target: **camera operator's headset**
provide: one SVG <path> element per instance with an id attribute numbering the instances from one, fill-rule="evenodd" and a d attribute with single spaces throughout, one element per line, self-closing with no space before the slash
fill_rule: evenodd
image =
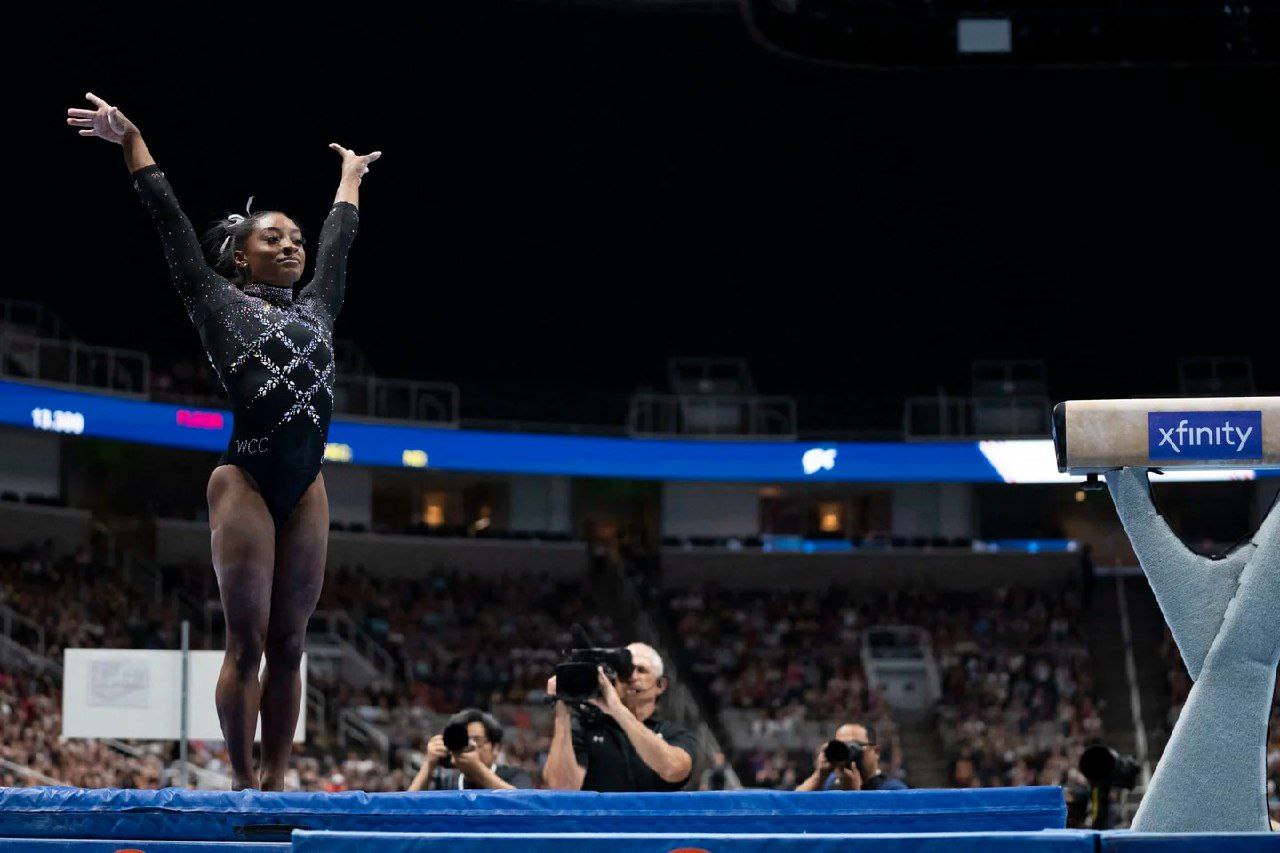
<path id="1" fill-rule="evenodd" d="M 649 689 L 661 688 L 660 693 L 665 693 L 670 683 L 668 677 L 665 675 L 661 675 L 656 678 L 653 687 Z"/>

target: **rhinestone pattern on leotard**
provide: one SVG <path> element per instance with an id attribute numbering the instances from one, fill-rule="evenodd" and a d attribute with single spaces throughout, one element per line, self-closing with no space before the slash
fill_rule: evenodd
<path id="1" fill-rule="evenodd" d="M 281 416 L 276 427 L 303 413 L 319 428 L 323 427 L 315 406 L 315 395 L 322 393 L 327 396 L 332 409 L 334 368 L 332 356 L 332 337 L 325 323 L 303 304 L 279 303 L 292 298 L 292 291 L 285 288 L 270 288 L 288 294 L 273 293 L 262 299 L 252 299 L 221 313 L 220 318 L 228 333 L 236 339 L 241 348 L 240 354 L 227 365 L 227 375 L 234 375 L 248 364 L 261 365 L 268 374 L 255 390 L 251 389 L 244 405 L 251 406 L 277 387 L 285 387 L 293 396 L 294 402 Z M 243 292 L 255 297 L 265 289 L 263 285 L 248 285 Z M 282 364 L 278 362 L 273 349 L 289 359 Z M 300 329 L 304 333 L 301 342 L 293 339 Z M 294 373 L 302 368 L 305 375 L 295 378 Z M 274 341 L 280 347 L 268 347 Z"/>

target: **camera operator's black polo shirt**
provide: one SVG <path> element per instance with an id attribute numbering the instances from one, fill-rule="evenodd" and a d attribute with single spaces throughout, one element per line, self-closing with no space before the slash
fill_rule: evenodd
<path id="1" fill-rule="evenodd" d="M 600 792 L 656 792 L 681 790 L 688 781 L 688 777 L 678 782 L 667 782 L 643 761 L 623 730 L 612 718 L 603 717 L 600 721 L 584 724 L 575 713 L 572 723 L 572 741 L 576 762 L 587 771 L 581 790 Z M 696 734 L 676 724 L 651 717 L 642 723 L 670 745 L 685 750 L 693 760 L 697 751 Z"/>

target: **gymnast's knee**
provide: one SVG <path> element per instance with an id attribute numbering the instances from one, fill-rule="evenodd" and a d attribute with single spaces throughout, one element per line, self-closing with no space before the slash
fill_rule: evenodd
<path id="1" fill-rule="evenodd" d="M 267 665 L 273 672 L 295 672 L 299 670 L 305 645 L 305 628 L 271 635 L 267 640 L 266 651 Z"/>
<path id="2" fill-rule="evenodd" d="M 264 632 L 253 629 L 229 630 L 227 634 L 227 645 L 225 662 L 229 662 L 238 679 L 246 680 L 257 676 L 260 668 L 265 646 Z"/>

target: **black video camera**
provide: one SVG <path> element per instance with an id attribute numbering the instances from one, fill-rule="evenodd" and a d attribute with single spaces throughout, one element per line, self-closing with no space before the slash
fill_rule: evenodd
<path id="1" fill-rule="evenodd" d="M 1137 786 L 1141 766 L 1133 757 L 1121 754 L 1112 748 L 1097 742 L 1087 748 L 1082 752 L 1078 767 L 1092 787 L 1131 789 Z"/>
<path id="2" fill-rule="evenodd" d="M 825 744 L 823 748 L 823 754 L 827 762 L 834 766 L 857 766 L 861 772 L 864 753 L 864 745 L 857 743 L 848 743 L 844 741 L 833 739 Z"/>
<path id="3" fill-rule="evenodd" d="M 1078 767 L 1090 784 L 1090 826 L 1095 829 L 1112 829 L 1111 813 L 1111 789 L 1131 790 L 1138 784 L 1141 766 L 1133 757 L 1121 754 L 1102 743 L 1096 743 L 1089 746 L 1082 752 Z"/>
<path id="4" fill-rule="evenodd" d="M 629 679 L 635 669 L 630 651 L 627 647 L 609 648 L 593 646 L 585 630 L 576 623 L 571 628 L 572 646 L 565 652 L 567 659 L 556 666 L 556 699 L 579 708 L 589 707 L 587 700 L 601 696 L 597 671 L 602 667 L 607 678 L 613 681 Z"/>

